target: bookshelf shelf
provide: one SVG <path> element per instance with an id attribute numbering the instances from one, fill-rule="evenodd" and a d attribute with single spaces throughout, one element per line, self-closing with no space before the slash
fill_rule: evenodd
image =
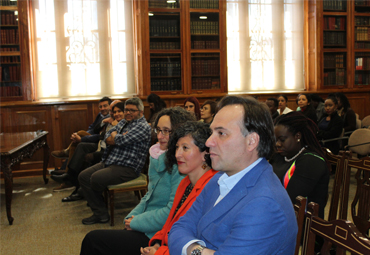
<path id="1" fill-rule="evenodd" d="M 144 1 L 134 1 L 136 9 L 141 16 L 135 24 L 139 32 L 137 38 L 141 47 L 137 50 L 144 53 L 142 59 L 138 59 L 139 66 L 138 73 L 142 72 L 143 80 L 139 81 L 140 95 L 147 96 L 153 91 L 159 95 L 164 94 L 170 95 L 199 93 L 199 90 L 204 90 L 222 93 L 227 91 L 226 74 L 226 0 L 177 0 L 174 4 L 174 8 L 166 8 L 167 1 L 161 0 L 146 0 Z M 199 73 L 194 74 L 192 63 L 195 59 L 203 61 L 204 66 L 198 70 Z"/>

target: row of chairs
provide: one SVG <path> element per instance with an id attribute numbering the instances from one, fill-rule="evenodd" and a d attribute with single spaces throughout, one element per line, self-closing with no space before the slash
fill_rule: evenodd
<path id="1" fill-rule="evenodd" d="M 339 220 L 327 221 L 318 217 L 319 205 L 313 202 L 309 203 L 307 210 L 305 213 L 306 205 L 306 198 L 299 196 L 296 200 L 294 207 L 298 223 L 298 231 L 295 255 L 299 254 L 300 245 L 302 234 L 304 234 L 304 238 L 301 253 L 301 255 L 315 255 L 315 246 L 316 236 L 320 236 L 324 241 L 320 253 L 323 255 L 329 255 L 333 245 L 336 249 L 336 255 L 345 255 L 347 251 L 353 254 L 370 254 L 370 240 L 366 237 L 357 229 L 355 225 L 348 221 L 340 219 Z"/>

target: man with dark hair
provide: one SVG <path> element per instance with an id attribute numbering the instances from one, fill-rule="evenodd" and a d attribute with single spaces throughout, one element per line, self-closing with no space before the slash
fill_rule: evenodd
<path id="1" fill-rule="evenodd" d="M 96 151 L 96 146 L 99 141 L 101 128 L 103 127 L 102 122 L 106 118 L 110 117 L 109 113 L 110 107 L 112 101 L 109 97 L 104 97 L 99 100 L 99 109 L 100 111 L 96 117 L 94 123 L 90 124 L 87 131 L 81 130 L 72 134 L 70 139 L 73 141 L 70 144 L 67 149 L 56 151 L 52 151 L 50 154 L 56 158 L 64 159 L 68 159 L 69 162 L 73 155 L 77 145 L 81 142 L 87 143 L 91 143 Z M 62 182 L 60 186 L 53 189 L 53 191 L 60 191 L 64 190 L 73 189 L 73 185 Z M 69 171 L 68 170 L 68 165 L 65 166 L 65 172 Z M 52 175 L 56 174 L 60 174 L 59 172 L 55 173 L 51 172 Z"/>
<path id="2" fill-rule="evenodd" d="M 266 105 L 251 98 L 244 98 L 233 96 L 229 96 L 222 99 L 218 105 L 219 109 L 210 127 L 213 132 L 206 144 L 209 149 L 213 169 L 221 171 L 212 178 L 187 213 L 174 224 L 169 234 L 169 248 L 171 254 L 193 255 L 220 254 L 294 254 L 297 231 L 297 224 L 292 204 L 288 195 L 266 159 L 273 153 L 275 142 L 273 123 Z"/>
<path id="3" fill-rule="evenodd" d="M 269 109 L 272 119 L 275 120 L 279 115 L 278 110 L 277 112 L 279 104 L 279 103 L 277 99 L 275 98 L 268 98 L 266 101 L 266 103 Z"/>
<path id="4" fill-rule="evenodd" d="M 84 195 L 87 200 L 92 211 L 93 215 L 82 220 L 82 224 L 89 225 L 99 223 L 106 223 L 110 219 L 106 205 L 103 198 L 102 193 L 108 186 L 118 184 L 132 180 L 138 177 L 144 165 L 149 148 L 151 135 L 151 129 L 143 115 L 144 106 L 140 98 L 134 97 L 125 101 L 125 119 L 121 121 L 113 128 L 106 133 L 104 141 L 108 145 L 102 157 L 102 161 L 84 170 L 79 174 L 78 179 Z"/>

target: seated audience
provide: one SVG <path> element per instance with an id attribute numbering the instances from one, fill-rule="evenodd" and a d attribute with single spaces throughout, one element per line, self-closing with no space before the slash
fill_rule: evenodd
<path id="1" fill-rule="evenodd" d="M 297 231 L 297 223 L 292 205 L 288 195 L 272 170 L 271 166 L 266 159 L 270 157 L 274 149 L 274 133 L 272 120 L 267 106 L 249 97 L 245 98 L 233 96 L 227 96 L 222 99 L 218 105 L 219 110 L 216 114 L 211 126 L 212 133 L 206 144 L 209 149 L 213 169 L 222 171 L 215 175 L 208 183 L 186 214 L 173 224 L 168 237 L 168 242 L 170 254 L 294 254 Z"/>
<path id="2" fill-rule="evenodd" d="M 312 105 L 311 104 L 311 98 L 309 94 L 299 94 L 298 97 L 297 103 L 299 107 L 301 112 L 307 117 L 311 119 L 316 125 L 317 123 L 317 119 L 316 112 Z"/>
<path id="3" fill-rule="evenodd" d="M 73 141 L 70 144 L 67 149 L 65 149 L 58 151 L 51 151 L 51 155 L 55 157 L 55 158 L 66 159 L 70 160 L 77 146 L 80 142 L 91 143 L 97 144 L 99 140 L 101 125 L 102 120 L 109 117 L 110 105 L 112 101 L 108 97 L 104 97 L 99 100 L 99 108 L 100 112 L 96 117 L 94 123 L 90 124 L 87 131 L 82 130 L 72 134 L 70 139 Z M 73 185 L 69 183 L 63 183 L 58 187 L 54 188 L 53 191 L 60 191 L 64 190 L 73 189 Z M 66 165 L 65 171 L 68 172 L 68 165 Z"/>
<path id="4" fill-rule="evenodd" d="M 325 110 L 324 101 L 319 95 L 315 94 L 310 94 L 311 100 L 311 104 L 316 111 L 317 119 L 317 120 L 321 120 L 322 116 L 325 114 Z"/>
<path id="5" fill-rule="evenodd" d="M 325 101 L 325 109 L 326 113 L 325 114 L 320 121 L 318 125 L 319 130 L 317 134 L 318 140 L 324 140 L 336 138 L 340 137 L 343 131 L 343 121 L 337 113 L 337 109 L 338 101 L 334 95 L 328 97 Z M 340 145 L 339 140 L 334 141 L 326 142 L 323 146 L 331 150 L 332 153 L 337 154 L 339 153 Z"/>
<path id="6" fill-rule="evenodd" d="M 149 96 L 148 94 L 147 101 L 148 102 L 150 109 L 150 114 L 148 122 L 150 126 L 153 122 L 154 122 L 158 113 L 163 109 L 167 107 L 166 103 L 157 95 L 153 93 L 152 92 Z"/>
<path id="7" fill-rule="evenodd" d="M 200 120 L 200 105 L 198 100 L 194 97 L 187 97 L 184 102 L 184 106 L 185 110 L 191 112 L 195 115 L 196 119 L 196 120 Z"/>
<path id="8" fill-rule="evenodd" d="M 300 112 L 291 112 L 276 119 L 275 127 L 276 147 L 277 152 L 271 157 L 270 162 L 274 171 L 285 188 L 292 202 L 295 203 L 296 197 L 300 195 L 307 198 L 309 202 L 314 202 L 319 204 L 319 216 L 323 218 L 325 206 L 327 201 L 329 177 L 329 173 L 324 154 L 315 135 L 317 131 L 317 126 L 309 119 Z"/>
<path id="9" fill-rule="evenodd" d="M 287 107 L 287 103 L 288 99 L 287 96 L 283 95 L 279 95 L 278 100 L 279 106 L 278 104 L 279 109 L 277 110 L 280 116 L 281 115 L 286 114 L 292 111 L 293 111 L 293 110 Z"/>
<path id="10" fill-rule="evenodd" d="M 176 107 L 162 110 L 158 115 L 154 125 L 158 138 L 159 142 L 150 148 L 150 161 L 148 174 L 149 178 L 148 191 L 137 206 L 126 216 L 124 223 L 126 229 L 122 230 L 101 230 L 90 232 L 85 238 L 82 244 L 81 254 L 140 254 L 140 248 L 148 245 L 150 239 L 157 231 L 161 230 L 170 212 L 178 185 L 183 178 L 180 174 L 176 164 L 167 169 L 165 164 L 166 156 L 166 152 L 171 135 L 184 123 L 195 120 L 194 116 L 180 107 Z"/>
<path id="11" fill-rule="evenodd" d="M 204 123 L 206 123 L 210 124 L 213 120 L 216 110 L 217 103 L 214 101 L 208 100 L 202 105 L 200 113 L 201 115 L 201 119 L 202 119 Z"/>
<path id="12" fill-rule="evenodd" d="M 150 142 L 150 127 L 144 117 L 143 114 L 144 107 L 142 102 L 139 98 L 135 97 L 125 101 L 125 119 L 120 121 L 117 125 L 106 133 L 104 142 L 108 145 L 103 155 L 101 162 L 90 167 L 84 170 L 79 174 L 78 179 L 84 195 L 93 213 L 91 217 L 86 218 L 82 220 L 83 224 L 88 225 L 98 223 L 104 223 L 108 222 L 110 218 L 108 212 L 102 193 L 109 185 L 118 184 L 132 180 L 138 177 L 144 165 Z"/>
<path id="13" fill-rule="evenodd" d="M 275 120 L 279 115 L 278 109 L 279 105 L 279 101 L 275 98 L 268 98 L 266 101 L 266 103 L 269 109 L 272 119 Z"/>
<path id="14" fill-rule="evenodd" d="M 350 104 L 347 97 L 342 93 L 338 91 L 335 95 L 338 101 L 338 108 L 337 106 L 338 115 L 342 118 L 343 122 L 344 133 L 345 132 L 354 131 L 356 128 L 356 115 L 354 111 L 350 108 Z"/>
<path id="15" fill-rule="evenodd" d="M 86 159 L 87 155 L 95 149 L 94 157 L 100 157 L 96 163 L 100 162 L 103 154 L 106 147 L 106 144 L 103 139 L 104 139 L 105 133 L 117 125 L 117 123 L 124 119 L 124 102 L 114 101 L 111 105 L 112 108 L 111 113 L 111 117 L 103 120 L 104 125 L 100 135 L 101 139 L 97 145 L 92 143 L 79 143 L 76 148 L 75 152 L 72 157 L 68 165 L 68 172 L 61 175 L 50 176 L 53 180 L 63 182 L 70 182 L 76 187 L 70 196 L 63 198 L 61 202 L 70 202 L 79 200 L 84 199 L 82 195 L 77 192 L 80 186 L 78 180 L 78 176 L 81 171 L 91 166 L 90 161 Z"/>

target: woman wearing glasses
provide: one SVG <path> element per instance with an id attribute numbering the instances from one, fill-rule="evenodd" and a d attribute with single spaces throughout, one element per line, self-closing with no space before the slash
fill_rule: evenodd
<path id="1" fill-rule="evenodd" d="M 161 230 L 170 212 L 178 185 L 183 178 L 178 171 L 177 165 L 173 165 L 169 170 L 166 169 L 165 162 L 166 152 L 171 134 L 181 125 L 189 121 L 195 121 L 194 115 L 179 107 L 175 107 L 162 110 L 158 115 L 154 123 L 155 131 L 157 133 L 158 143 L 152 146 L 149 151 L 150 155 L 150 162 L 148 175 L 149 177 L 148 191 L 137 206 L 127 215 L 124 221 L 125 226 L 125 230 L 96 230 L 87 234 L 82 244 L 81 250 L 81 254 L 140 254 L 140 248 L 148 245 L 149 241 L 157 231 Z"/>

